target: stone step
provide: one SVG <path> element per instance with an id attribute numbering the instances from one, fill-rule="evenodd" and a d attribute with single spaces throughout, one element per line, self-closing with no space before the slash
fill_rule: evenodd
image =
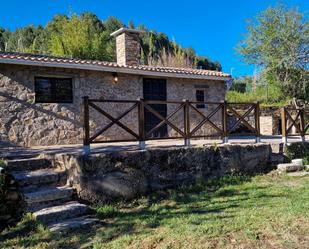
<path id="1" fill-rule="evenodd" d="M 27 192 L 23 192 L 25 202 L 26 202 L 28 212 L 29 211 L 35 211 L 42 208 L 48 207 L 54 205 L 59 205 L 64 202 L 66 202 L 72 200 L 72 197 L 74 193 L 74 189 L 66 186 L 62 187 L 53 187 L 41 188 L 34 191 Z"/>
<path id="2" fill-rule="evenodd" d="M 83 216 L 77 218 L 69 219 L 53 223 L 51 223 L 48 227 L 51 232 L 59 232 L 63 233 L 68 231 L 70 230 L 87 227 L 88 228 L 93 225 L 99 222 L 99 219 L 96 218 L 92 216 Z"/>
<path id="3" fill-rule="evenodd" d="M 11 174 L 18 183 L 20 187 L 28 188 L 28 190 L 35 188 L 37 188 L 37 186 L 44 185 L 51 185 L 56 186 L 61 183 L 65 185 L 66 177 L 66 172 L 64 171 L 57 171 L 53 169 L 38 169 L 40 170 L 32 171 L 17 171 L 11 172 Z"/>
<path id="4" fill-rule="evenodd" d="M 279 164 L 277 165 L 277 169 L 282 172 L 293 172 L 300 171 L 304 169 L 304 166 L 298 164 L 290 163 L 285 163 L 283 164 Z"/>
<path id="5" fill-rule="evenodd" d="M 20 171 L 32 171 L 41 169 L 50 168 L 52 165 L 50 161 L 46 159 L 42 158 L 24 158 L 22 159 L 8 160 L 7 159 L 5 168 L 7 172 Z"/>
<path id="6" fill-rule="evenodd" d="M 53 223 L 68 219 L 78 217 L 87 214 L 90 210 L 90 209 L 87 205 L 76 202 L 67 202 L 69 203 L 65 203 L 62 205 L 54 206 L 42 209 L 33 213 L 33 217 L 34 216 L 36 220 L 40 221 L 46 224 L 53 222 Z"/>
<path id="7" fill-rule="evenodd" d="M 303 159 L 293 159 L 291 162 L 294 164 L 298 165 L 303 166 Z"/>
<path id="8" fill-rule="evenodd" d="M 3 160 L 10 160 L 23 159 L 27 159 L 36 158 L 40 156 L 40 153 L 25 153 L 21 151 L 16 151 L 15 149 L 12 151 L 4 152 L 0 151 L 2 161 Z"/>

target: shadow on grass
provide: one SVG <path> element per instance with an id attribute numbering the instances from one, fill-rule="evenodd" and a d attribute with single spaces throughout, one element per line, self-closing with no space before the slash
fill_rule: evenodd
<path id="1" fill-rule="evenodd" d="M 108 226 L 109 232 L 109 236 L 105 236 L 100 242 L 105 243 L 125 235 L 135 234 L 134 235 L 150 233 L 152 228 L 157 228 L 161 226 L 177 226 L 177 222 L 173 224 L 177 219 L 182 219 L 192 225 L 198 225 L 203 222 L 212 221 L 216 222 L 220 219 L 233 219 L 241 209 L 251 208 L 257 205 L 265 205 L 262 203 L 267 203 L 267 199 L 274 198 L 281 198 L 285 195 L 267 193 L 267 186 L 242 186 L 243 184 L 251 181 L 251 178 L 246 176 L 231 176 L 214 179 L 189 186 L 150 195 L 148 198 L 141 203 L 137 203 L 135 207 L 130 206 L 130 208 L 118 213 L 113 220 Z"/>
<path id="2" fill-rule="evenodd" d="M 101 244 L 114 240 L 125 235 L 135 235 L 151 233 L 151 229 L 166 225 L 171 226 L 176 226 L 181 219 L 191 225 L 199 225 L 204 222 L 215 222 L 219 219 L 233 219 L 238 211 L 237 208 L 249 208 L 254 205 L 257 199 L 264 198 L 284 197 L 280 195 L 274 195 L 267 192 L 267 186 L 243 186 L 244 183 L 252 181 L 250 177 L 240 176 L 228 176 L 201 182 L 193 185 L 172 190 L 167 190 L 152 194 L 146 198 L 142 198 L 133 202 L 120 204 L 120 209 L 115 205 L 98 208 L 98 217 L 104 221 L 104 226 L 72 231 L 65 236 L 50 234 L 45 234 L 40 232 L 37 225 L 33 225 L 30 221 L 26 221 L 4 235 L 0 237 L 0 248 L 2 241 L 22 237 L 17 243 L 21 246 L 28 247 L 31 245 L 42 243 L 56 243 L 58 248 L 79 248 L 88 244 L 96 243 Z M 15 243 L 8 245 L 17 245 Z"/>
<path id="3" fill-rule="evenodd" d="M 283 197 L 264 193 L 268 187 L 260 186 L 254 186 L 254 191 L 264 194 L 254 196 L 250 196 L 251 189 L 247 187 L 243 188 L 239 191 L 235 186 L 251 181 L 251 178 L 246 176 L 230 176 L 213 179 L 190 186 L 185 187 L 181 187 L 177 189 L 164 191 L 150 195 L 146 199 L 142 199 L 140 203 L 137 202 L 135 206 L 128 204 L 129 208 L 127 208 L 125 203 L 121 206 L 123 211 L 118 211 L 118 213 L 113 215 L 111 222 L 104 228 L 105 233 L 99 236 L 102 244 L 115 239 L 124 235 L 128 235 L 132 234 L 136 235 L 143 233 L 151 232 L 151 229 L 166 225 L 170 226 L 175 219 L 185 219 L 196 215 L 197 218 L 187 222 L 193 225 L 198 225 L 202 222 L 209 221 L 215 221 L 219 219 L 231 219 L 235 217 L 236 209 L 240 207 L 245 208 L 255 204 L 255 198 L 264 198 Z M 246 202 L 246 204 L 241 203 Z"/>

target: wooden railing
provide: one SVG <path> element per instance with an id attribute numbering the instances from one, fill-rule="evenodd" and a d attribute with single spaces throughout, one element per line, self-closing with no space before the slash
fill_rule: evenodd
<path id="1" fill-rule="evenodd" d="M 305 136 L 309 128 L 309 111 L 308 109 L 300 108 L 285 107 L 281 108 L 281 116 L 282 132 L 282 136 L 285 143 L 287 141 L 287 137 L 292 136 L 301 136 L 303 140 L 305 140 Z"/>
<path id="2" fill-rule="evenodd" d="M 133 141 L 139 141 L 142 148 L 146 140 L 163 139 L 184 139 L 185 145 L 189 145 L 192 138 L 213 137 L 221 137 L 227 143 L 228 137 L 236 135 L 260 137 L 259 110 L 259 103 L 238 103 L 216 102 L 203 102 L 183 100 L 184 101 L 165 101 L 145 100 L 141 99 L 137 100 L 107 100 L 91 99 L 88 97 L 83 97 L 84 115 L 84 145 L 88 146 L 93 143 L 103 143 Z M 93 132 L 90 131 L 90 123 L 92 119 L 90 116 L 90 111 L 96 111 L 110 122 Z M 106 139 L 104 135 L 108 129 L 115 125 L 123 129 L 132 138 Z M 145 126 L 145 113 L 146 111 L 156 117 L 158 121 L 150 130 L 146 131 Z M 136 116 L 137 120 L 136 124 L 137 130 L 132 129 L 121 120 L 132 114 Z M 105 110 L 101 105 L 106 103 L 111 104 L 124 104 L 129 105 L 122 111 L 118 110 Z M 169 129 L 169 135 L 161 137 L 157 137 L 153 135 L 164 126 Z M 171 111 L 166 116 L 162 114 L 153 107 L 156 105 L 163 105 Z M 207 134 L 201 128 L 207 124 L 213 131 Z M 235 133 L 236 127 L 246 127 L 239 133 Z M 121 113 L 114 118 L 115 112 Z M 99 138 L 103 136 L 104 139 Z M 202 107 L 206 109 L 200 109 Z"/>

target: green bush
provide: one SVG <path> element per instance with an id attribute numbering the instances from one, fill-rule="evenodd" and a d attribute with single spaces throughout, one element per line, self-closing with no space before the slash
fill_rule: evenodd
<path id="1" fill-rule="evenodd" d="M 290 145 L 286 146 L 285 153 L 286 155 L 290 160 L 298 158 L 302 158 L 306 160 L 306 158 L 307 158 L 309 162 L 309 143 L 303 143 L 300 142 L 296 143 L 291 143 Z"/>
<path id="2" fill-rule="evenodd" d="M 264 106 L 283 106 L 287 104 L 288 103 L 288 99 L 283 98 L 280 92 L 277 88 L 273 86 L 269 86 L 268 89 L 264 87 L 258 87 L 255 91 L 242 93 L 237 91 L 229 90 L 226 95 L 226 100 L 229 102 L 254 102 L 258 101 Z"/>
<path id="3" fill-rule="evenodd" d="M 305 165 L 309 165 L 309 155 L 306 155 L 303 159 L 303 164 Z"/>

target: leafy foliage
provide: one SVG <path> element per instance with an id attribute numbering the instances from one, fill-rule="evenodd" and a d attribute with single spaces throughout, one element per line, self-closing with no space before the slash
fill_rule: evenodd
<path id="1" fill-rule="evenodd" d="M 116 58 L 114 38 L 110 37 L 111 33 L 120 28 L 125 26 L 120 20 L 115 17 L 109 17 L 106 21 L 101 21 L 94 13 L 86 12 L 79 15 L 73 14 L 72 16 L 60 15 L 56 15 L 45 27 L 41 26 L 35 27 L 31 25 L 17 29 L 13 32 L 0 28 L 0 51 L 12 51 L 49 54 L 66 57 L 111 61 L 115 61 Z M 142 64 L 160 66 L 197 67 L 205 69 L 221 71 L 222 67 L 218 61 L 211 62 L 207 57 L 198 57 L 192 48 L 183 48 L 174 41 L 169 40 L 166 34 L 148 30 L 144 25 L 140 25 L 136 28 L 145 31 L 141 38 L 142 52 Z M 135 28 L 133 21 L 129 21 L 128 28 Z"/>
<path id="2" fill-rule="evenodd" d="M 292 98 L 290 95 L 283 93 L 281 87 L 277 84 L 270 84 L 266 79 L 265 71 L 259 74 L 254 76 L 248 76 L 236 78 L 234 79 L 232 84 L 227 93 L 226 97 L 228 101 L 235 102 L 254 102 L 259 101 L 262 105 L 267 106 L 283 106 L 289 103 Z"/>
<path id="3" fill-rule="evenodd" d="M 233 84 L 231 86 L 229 90 L 232 91 L 241 92 L 239 93 L 251 92 L 253 89 L 253 83 L 254 79 L 252 77 L 248 76 L 243 76 L 245 77 L 237 77 L 233 80 Z"/>
<path id="4" fill-rule="evenodd" d="M 300 158 L 308 158 L 309 156 L 309 143 L 292 143 L 286 147 L 285 155 L 286 153 L 286 155 L 290 160 Z"/>
<path id="5" fill-rule="evenodd" d="M 264 106 L 283 106 L 287 104 L 288 103 L 288 99 L 282 98 L 280 91 L 276 86 L 271 85 L 267 87 L 257 87 L 256 91 L 246 92 L 241 92 L 233 90 L 229 90 L 226 95 L 226 98 L 228 102 L 254 102 L 258 101 Z"/>
<path id="6" fill-rule="evenodd" d="M 239 53 L 242 55 L 245 62 L 256 65 L 262 69 L 263 77 L 268 84 L 278 86 L 283 95 L 305 99 L 309 99 L 309 76 L 308 69 L 309 47 L 309 23 L 302 13 L 295 9 L 289 9 L 284 6 L 280 5 L 276 7 L 267 9 L 258 15 L 254 21 L 250 19 L 248 27 L 248 33 L 245 38 L 240 44 L 238 48 Z"/>

